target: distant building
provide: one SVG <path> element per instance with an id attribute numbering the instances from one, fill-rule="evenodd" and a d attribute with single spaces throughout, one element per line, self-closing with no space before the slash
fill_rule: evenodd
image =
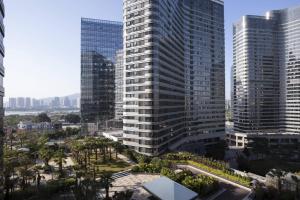
<path id="1" fill-rule="evenodd" d="M 70 108 L 71 106 L 71 102 L 69 98 L 67 97 L 65 97 L 63 101 L 63 104 L 65 108 Z"/>
<path id="2" fill-rule="evenodd" d="M 32 108 L 36 109 L 41 107 L 42 105 L 41 104 L 41 100 L 33 99 L 32 100 Z"/>
<path id="3" fill-rule="evenodd" d="M 73 128 L 80 129 L 81 128 L 81 124 L 75 124 L 67 123 L 63 123 L 62 125 L 62 129 L 65 130 L 68 128 Z"/>
<path id="4" fill-rule="evenodd" d="M 52 123 L 48 122 L 35 123 L 28 121 L 26 122 L 20 121 L 17 126 L 18 128 L 18 130 L 27 131 L 33 131 L 31 130 L 40 131 L 51 131 L 58 130 L 62 129 L 62 128 L 61 124 Z"/>
<path id="5" fill-rule="evenodd" d="M 17 99 L 15 98 L 9 98 L 9 108 L 13 109 L 17 108 Z"/>
<path id="6" fill-rule="evenodd" d="M 115 59 L 117 50 L 122 49 L 123 47 L 123 41 L 122 37 L 123 31 L 123 23 L 102 20 L 82 18 L 81 21 L 81 111 L 82 121 L 85 123 L 99 123 L 103 123 L 107 120 L 114 118 L 115 96 Z"/>
<path id="7" fill-rule="evenodd" d="M 25 99 L 25 108 L 30 109 L 31 107 L 32 101 L 31 103 L 31 98 L 27 97 Z"/>
<path id="8" fill-rule="evenodd" d="M 33 123 L 31 122 L 26 122 L 20 121 L 17 126 L 18 130 L 28 130 L 26 131 L 31 130 L 33 129 Z"/>
<path id="9" fill-rule="evenodd" d="M 18 97 L 17 100 L 17 108 L 25 108 L 25 98 L 23 97 Z"/>
<path id="10" fill-rule="evenodd" d="M 52 101 L 51 104 L 52 108 L 60 108 L 61 107 L 60 98 L 59 97 L 55 97 Z"/>
<path id="11" fill-rule="evenodd" d="M 78 105 L 77 99 L 72 99 L 71 102 L 71 107 L 74 108 L 79 108 L 77 107 Z"/>

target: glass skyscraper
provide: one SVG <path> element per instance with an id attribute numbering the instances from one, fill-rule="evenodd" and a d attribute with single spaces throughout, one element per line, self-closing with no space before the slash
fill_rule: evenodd
<path id="1" fill-rule="evenodd" d="M 234 115 L 234 130 L 241 132 L 285 132 L 300 133 L 300 7 L 295 7 L 286 9 L 267 12 L 265 16 L 245 16 L 234 25 L 234 54 L 233 77 L 233 91 L 232 95 Z"/>
<path id="2" fill-rule="evenodd" d="M 223 1 L 215 0 L 124 0 L 124 51 L 125 61 L 124 66 L 125 70 L 124 77 L 124 107 L 123 117 L 124 143 L 136 151 L 148 155 L 157 155 L 167 150 L 179 149 L 186 150 L 185 146 L 198 148 L 215 142 L 224 136 L 225 130 L 224 61 L 224 10 Z"/>
<path id="3" fill-rule="evenodd" d="M 3 59 L 5 55 L 5 50 L 4 48 L 3 41 L 5 34 L 5 30 L 4 26 L 3 19 L 5 15 L 5 10 L 3 2 L 3 0 L 0 0 L 0 191 L 2 195 L 3 185 L 3 138 L 4 138 L 3 121 L 4 114 L 3 103 L 4 91 L 3 84 L 4 70 Z"/>
<path id="4" fill-rule="evenodd" d="M 123 24 L 120 22 L 115 22 L 102 20 L 82 18 L 81 21 L 81 114 L 83 123 L 102 123 L 113 118 L 114 118 L 115 94 L 115 60 L 117 51 L 123 48 Z"/>

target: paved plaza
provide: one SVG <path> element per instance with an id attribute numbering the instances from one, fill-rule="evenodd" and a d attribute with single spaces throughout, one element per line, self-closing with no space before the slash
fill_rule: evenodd
<path id="1" fill-rule="evenodd" d="M 110 196 L 113 196 L 115 192 L 130 190 L 134 191 L 134 193 L 131 199 L 133 200 L 137 200 L 146 199 L 151 196 L 151 195 L 142 188 L 142 186 L 144 183 L 152 181 L 160 177 L 160 175 L 144 174 L 130 174 L 130 175 L 116 179 L 113 184 L 113 186 L 110 190 Z M 104 193 L 103 189 L 101 192 L 102 193 L 103 192 Z"/>

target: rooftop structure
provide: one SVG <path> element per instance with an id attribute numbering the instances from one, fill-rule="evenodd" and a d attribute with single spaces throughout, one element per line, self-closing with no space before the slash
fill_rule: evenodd
<path id="1" fill-rule="evenodd" d="M 146 190 L 154 196 L 159 199 L 164 200 L 193 200 L 197 198 L 198 194 L 191 190 L 183 186 L 176 182 L 175 182 L 168 178 L 164 177 L 160 177 L 160 178 L 144 184 L 143 187 Z"/>

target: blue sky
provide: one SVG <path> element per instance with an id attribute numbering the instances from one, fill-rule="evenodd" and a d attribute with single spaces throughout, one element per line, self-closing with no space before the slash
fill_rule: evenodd
<path id="1" fill-rule="evenodd" d="M 6 32 L 5 44 L 6 50 L 6 55 L 4 63 L 6 70 L 6 76 L 4 82 L 6 90 L 6 97 L 26 96 L 35 97 L 62 96 L 79 92 L 80 90 L 80 17 L 87 17 L 118 21 L 122 21 L 122 0 L 4 0 L 6 8 L 6 16 L 5 20 Z M 263 15 L 268 10 L 285 8 L 292 6 L 300 6 L 299 0 L 225 0 L 226 57 L 226 95 L 229 96 L 230 92 L 230 68 L 232 64 L 232 23 L 238 20 L 242 15 L 249 14 L 258 14 Z"/>

